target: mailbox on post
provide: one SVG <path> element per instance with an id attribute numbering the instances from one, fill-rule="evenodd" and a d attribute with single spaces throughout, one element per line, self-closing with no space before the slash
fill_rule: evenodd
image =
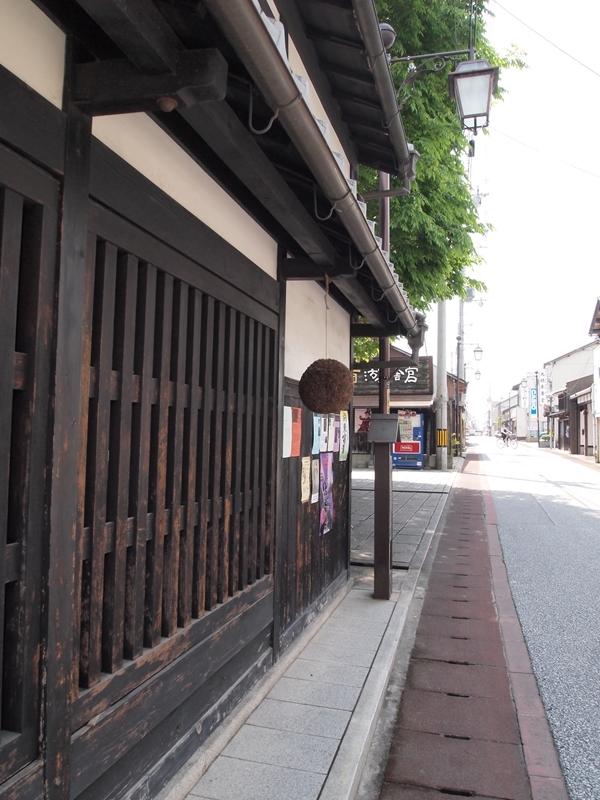
<path id="1" fill-rule="evenodd" d="M 369 442 L 382 443 L 393 443 L 397 441 L 398 421 L 398 414 L 393 414 L 373 413 L 371 417 L 370 425 L 367 438 Z"/>

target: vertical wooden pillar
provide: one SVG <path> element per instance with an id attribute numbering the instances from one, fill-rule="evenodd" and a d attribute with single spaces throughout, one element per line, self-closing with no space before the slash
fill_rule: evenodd
<path id="1" fill-rule="evenodd" d="M 283 411 L 285 392 L 285 357 L 286 285 L 285 279 L 282 275 L 282 264 L 287 255 L 285 248 L 280 245 L 278 249 L 278 274 L 280 293 L 278 339 L 275 345 L 277 351 L 277 404 L 274 416 L 276 427 L 274 439 L 276 451 L 275 455 L 274 476 L 275 498 L 274 496 L 275 514 L 274 539 L 274 586 L 273 657 L 276 661 L 281 649 L 282 619 L 282 604 L 285 600 L 283 589 L 283 579 L 285 571 L 286 545 L 287 532 L 284 528 L 283 507 L 283 487 L 282 464 L 283 438 Z"/>
<path id="2" fill-rule="evenodd" d="M 391 592 L 391 571 L 392 567 L 391 550 L 392 500 L 391 459 L 391 448 L 389 443 L 375 442 L 374 447 L 374 467 L 375 471 L 374 492 L 374 595 L 375 599 L 390 600 Z"/>
<path id="3" fill-rule="evenodd" d="M 91 140 L 91 120 L 72 106 L 67 113 L 66 150 L 59 262 L 55 389 L 55 405 L 51 478 L 50 529 L 48 554 L 46 688 L 44 737 L 46 742 L 45 795 L 49 800 L 66 800 L 70 794 L 70 712 L 73 660 L 73 610 L 75 598 L 74 586 L 78 497 L 84 477 L 78 470 L 78 456 L 80 441 L 82 350 L 82 335 L 86 272 L 86 252 Z"/>

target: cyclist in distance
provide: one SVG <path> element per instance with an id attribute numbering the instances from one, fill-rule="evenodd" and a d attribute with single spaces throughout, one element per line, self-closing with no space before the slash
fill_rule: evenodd
<path id="1" fill-rule="evenodd" d="M 501 434 L 503 442 L 506 444 L 511 433 L 507 426 L 503 425 L 501 429 Z"/>

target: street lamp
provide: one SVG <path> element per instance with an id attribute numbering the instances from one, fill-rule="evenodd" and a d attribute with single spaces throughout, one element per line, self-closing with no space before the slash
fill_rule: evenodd
<path id="1" fill-rule="evenodd" d="M 459 63 L 454 71 L 448 75 L 448 81 L 450 96 L 456 100 L 457 108 L 463 127 L 476 133 L 478 129 L 486 127 L 489 123 L 489 114 L 492 97 L 498 89 L 498 78 L 499 68 L 491 66 L 486 59 L 475 59 Z"/>
<path id="2" fill-rule="evenodd" d="M 480 370 L 476 370 L 474 374 L 474 376 L 476 380 L 480 380 L 481 376 L 481 374 Z"/>
<path id="3" fill-rule="evenodd" d="M 477 346 L 473 352 L 474 359 L 479 362 L 482 358 L 483 353 L 483 349 L 478 345 Z"/>

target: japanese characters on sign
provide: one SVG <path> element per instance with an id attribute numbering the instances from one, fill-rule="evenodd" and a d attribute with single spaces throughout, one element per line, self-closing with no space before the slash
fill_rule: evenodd
<path id="1" fill-rule="evenodd" d="M 408 393 L 419 393 L 428 394 L 433 392 L 431 357 L 421 357 L 417 366 L 407 359 L 400 362 L 398 368 L 394 367 L 390 369 L 391 374 L 389 383 L 391 395 L 402 395 Z M 373 367 L 358 372 L 355 387 L 355 396 L 377 394 L 380 377 L 380 369 Z"/>

